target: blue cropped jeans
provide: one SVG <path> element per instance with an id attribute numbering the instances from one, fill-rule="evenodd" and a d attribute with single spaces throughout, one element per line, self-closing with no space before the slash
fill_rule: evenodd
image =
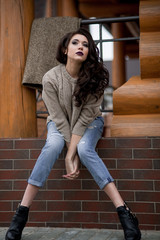
<path id="1" fill-rule="evenodd" d="M 79 142 L 77 146 L 77 151 L 81 162 L 88 170 L 91 174 L 98 185 L 101 190 L 109 183 L 114 181 L 108 170 L 102 160 L 98 155 L 95 149 L 96 145 L 102 134 L 104 122 L 103 117 L 97 117 L 92 123 L 88 125 L 84 134 Z M 63 135 L 58 131 L 54 122 L 50 121 L 47 126 L 48 132 L 46 142 L 38 158 L 31 174 L 28 180 L 28 183 L 39 187 L 43 186 L 51 170 L 63 149 L 65 143 Z"/>

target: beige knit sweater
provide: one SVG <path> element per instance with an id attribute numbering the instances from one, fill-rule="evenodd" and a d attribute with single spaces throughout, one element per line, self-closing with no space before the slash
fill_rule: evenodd
<path id="1" fill-rule="evenodd" d="M 71 135 L 74 134 L 78 135 L 83 136 L 85 130 L 88 124 L 89 124 L 97 117 L 101 115 L 101 112 L 99 108 L 102 102 L 103 96 L 97 101 L 92 95 L 88 96 L 86 103 L 79 107 L 75 107 L 74 99 L 72 96 L 76 82 L 76 79 L 72 78 L 67 71 L 64 64 L 60 64 L 47 72 L 44 76 L 42 82 L 43 86 L 42 97 L 46 106 L 48 110 L 49 114 L 47 121 L 48 122 L 52 120 L 56 125 L 57 128 L 61 133 L 63 135 L 66 142 L 70 142 Z"/>

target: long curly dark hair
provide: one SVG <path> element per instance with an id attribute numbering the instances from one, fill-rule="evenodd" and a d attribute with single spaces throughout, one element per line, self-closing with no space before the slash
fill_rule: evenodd
<path id="1" fill-rule="evenodd" d="M 65 51 L 68 47 L 70 41 L 72 37 L 76 34 L 80 34 L 85 36 L 88 40 L 88 47 L 89 49 L 87 58 L 82 64 L 78 77 L 73 96 L 75 99 L 75 104 L 78 108 L 83 103 L 86 101 L 88 95 L 91 94 L 96 97 L 97 101 L 103 94 L 104 90 L 107 86 L 109 82 L 109 75 L 108 70 L 104 67 L 103 62 L 103 61 L 99 56 L 99 51 L 91 35 L 86 29 L 82 28 L 79 29 L 79 30 L 66 34 L 61 40 L 58 47 L 57 52 L 56 59 L 61 63 L 66 64 L 67 62 L 67 56 L 65 53 Z"/>

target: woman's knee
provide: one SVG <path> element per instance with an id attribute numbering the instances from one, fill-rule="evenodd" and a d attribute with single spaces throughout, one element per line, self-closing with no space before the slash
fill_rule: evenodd
<path id="1" fill-rule="evenodd" d="M 82 163 L 85 164 L 86 161 L 89 161 L 92 150 L 93 149 L 91 149 L 87 146 L 85 142 L 82 141 L 81 140 L 77 146 L 77 151 L 79 156 Z"/>
<path id="2" fill-rule="evenodd" d="M 50 152 L 56 153 L 58 154 L 59 152 L 60 154 L 64 146 L 64 141 L 61 137 L 57 136 L 52 136 L 54 137 L 51 137 L 46 140 L 46 145 L 45 143 L 44 149 Z"/>

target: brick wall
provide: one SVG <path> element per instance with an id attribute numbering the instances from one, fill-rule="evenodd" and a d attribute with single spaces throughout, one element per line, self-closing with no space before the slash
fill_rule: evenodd
<path id="1" fill-rule="evenodd" d="M 108 167 L 122 196 L 126 200 L 137 215 L 139 219 L 141 229 L 156 230 L 160 230 L 160 137 L 154 138 L 150 137 L 146 138 L 104 138 L 99 141 L 97 148 L 98 153 Z M 113 205 L 103 191 L 100 191 L 87 170 L 82 165 L 80 177 L 76 180 L 72 181 L 61 178 L 65 170 L 64 161 L 65 148 L 50 175 L 44 187 L 40 191 L 30 210 L 28 226 L 74 227 L 93 228 L 111 228 L 115 229 L 120 228 L 118 218 Z M 26 184 L 26 179 L 28 178 L 36 160 L 45 141 L 42 139 L 0 139 L 0 226 L 8 226 L 14 211 L 22 197 Z"/>

